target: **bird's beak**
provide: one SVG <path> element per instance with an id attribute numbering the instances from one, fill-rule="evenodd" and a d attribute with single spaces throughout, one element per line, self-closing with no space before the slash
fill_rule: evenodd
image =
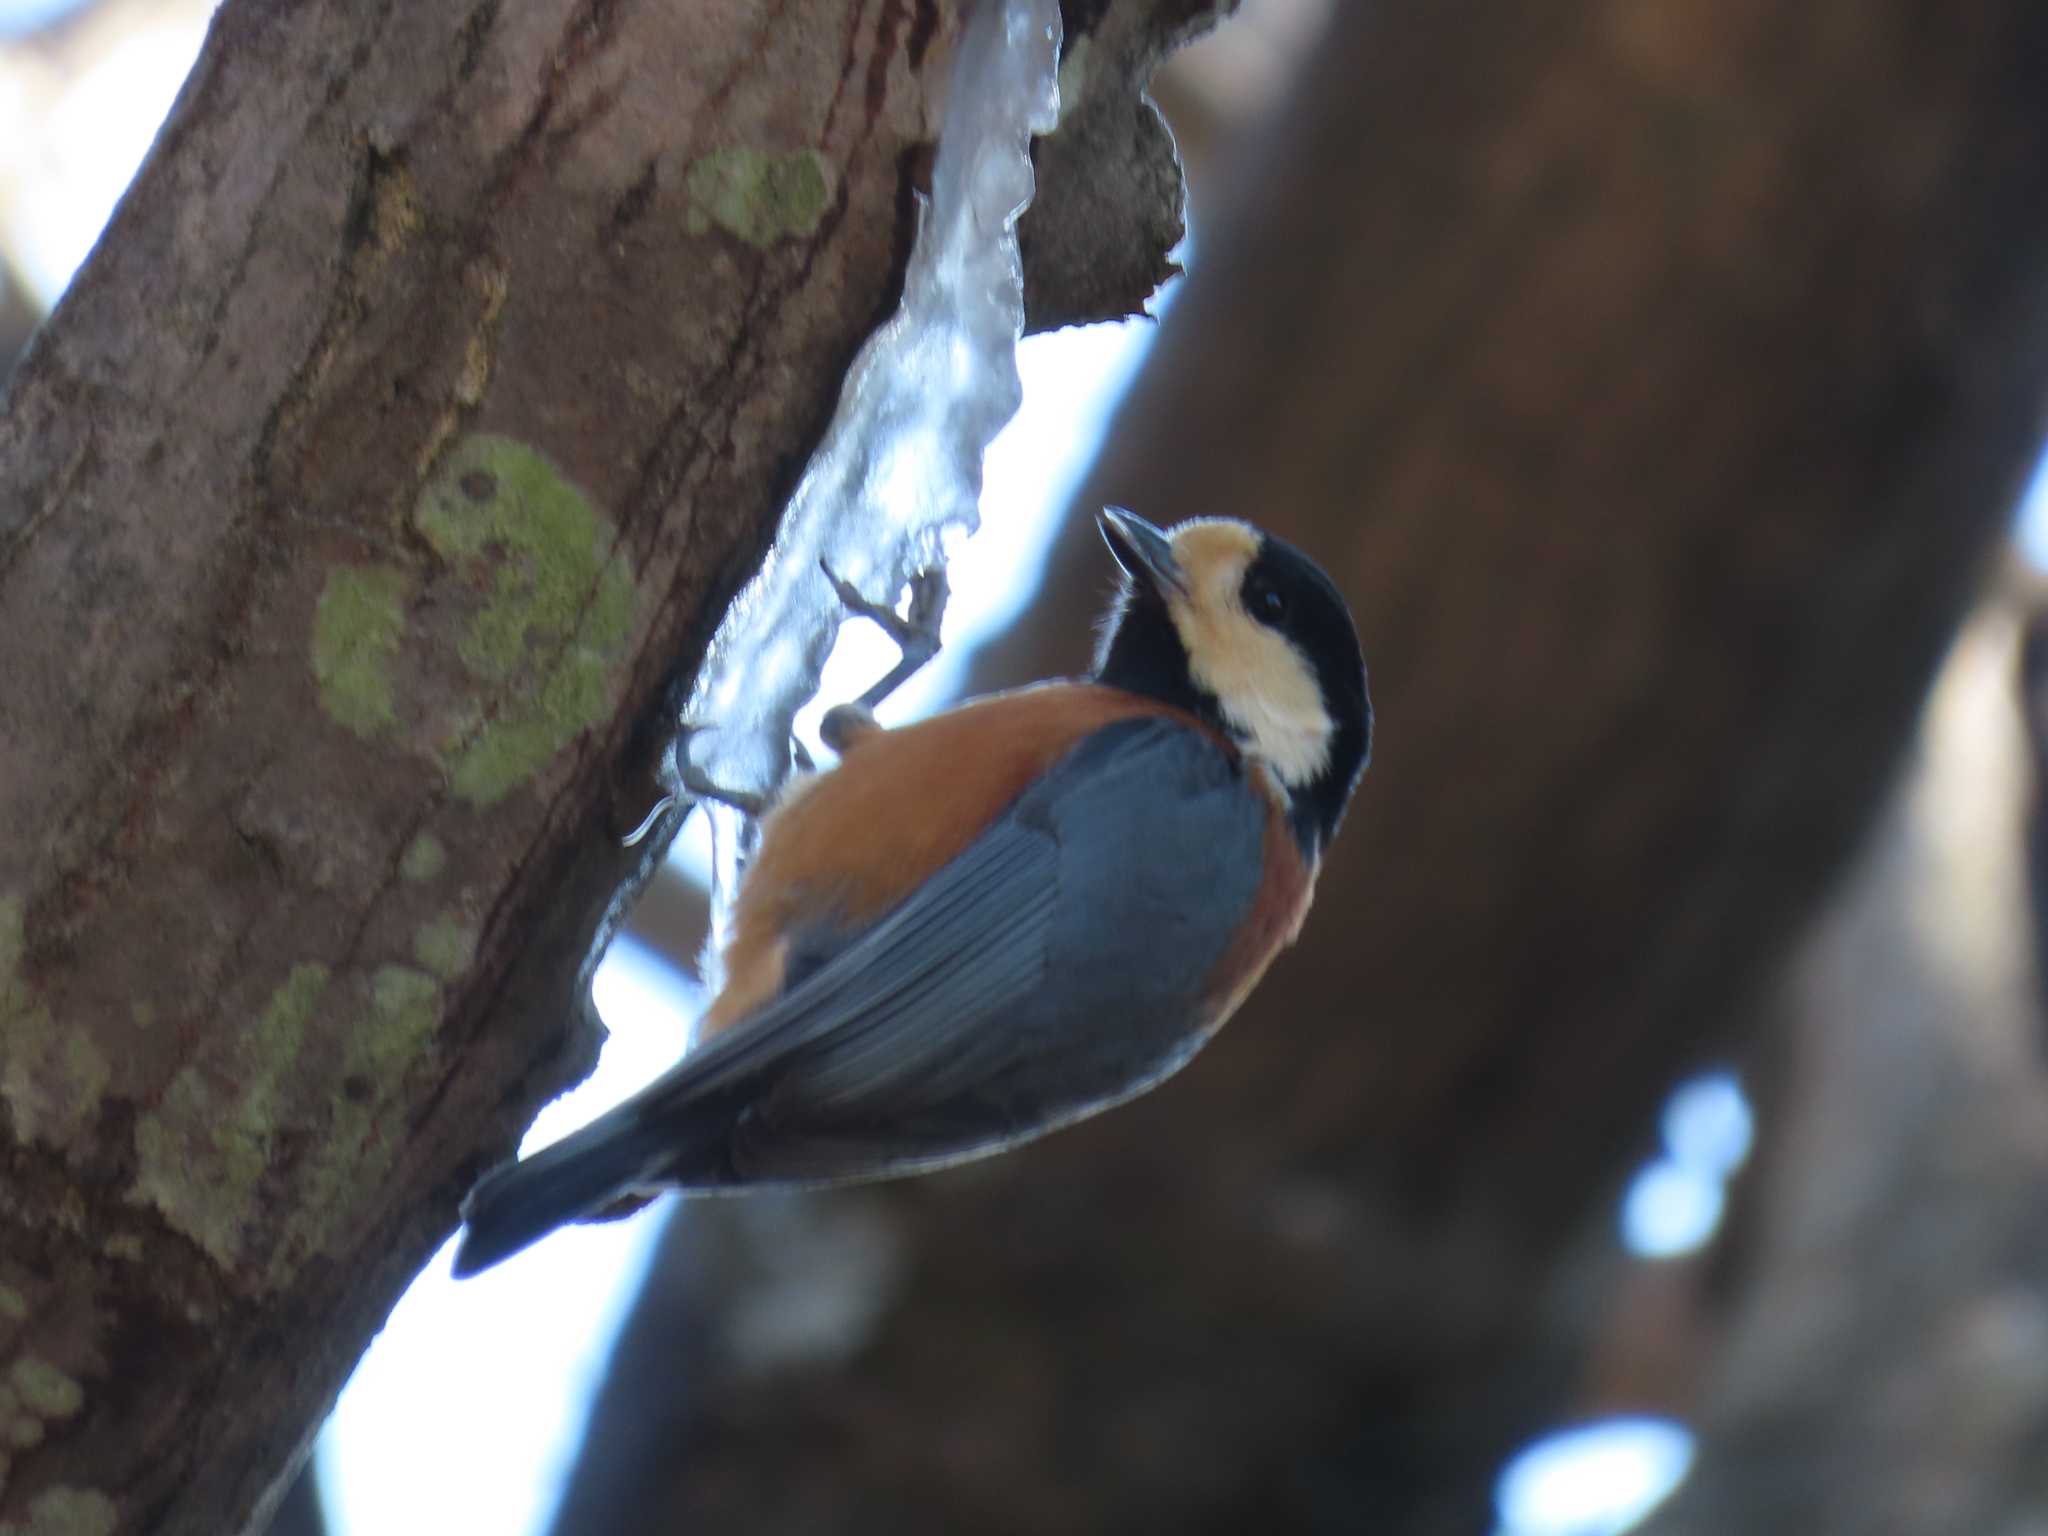
<path id="1" fill-rule="evenodd" d="M 1149 522 L 1122 508 L 1105 506 L 1098 514 L 1098 524 L 1114 558 L 1128 575 L 1159 590 L 1169 590 L 1184 597 L 1189 593 L 1188 583 L 1175 556 L 1169 537 Z"/>

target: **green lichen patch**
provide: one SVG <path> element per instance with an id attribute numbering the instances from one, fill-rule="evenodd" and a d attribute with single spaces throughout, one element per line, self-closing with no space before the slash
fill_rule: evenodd
<path id="1" fill-rule="evenodd" d="M 532 776 L 563 746 L 601 717 L 611 698 L 611 665 L 615 653 L 600 654 L 580 647 L 564 654 L 542 681 L 537 691 L 482 725 L 450 762 L 451 785 L 457 795 L 475 805 L 491 805 Z"/>
<path id="2" fill-rule="evenodd" d="M 118 1506 L 102 1492 L 58 1484 L 37 1495 L 29 1505 L 26 1526 L 12 1523 L 0 1526 L 0 1536 L 84 1536 L 111 1536 L 118 1526 Z"/>
<path id="3" fill-rule="evenodd" d="M 306 963 L 295 966 L 273 995 L 251 1029 L 231 1037 L 174 1076 L 157 1107 L 138 1118 L 135 1133 L 138 1167 L 135 1194 L 155 1206 L 225 1266 L 242 1252 L 245 1227 L 256 1208 L 261 1181 L 270 1167 L 289 1082 L 312 1017 L 332 976 L 325 965 Z"/>
<path id="4" fill-rule="evenodd" d="M 458 645 L 463 660 L 478 675 L 497 682 L 517 677 L 563 642 L 574 639 L 601 650 L 622 645 L 630 624 L 632 591 L 628 575 L 611 557 L 611 529 L 599 519 L 586 498 L 538 452 L 507 438 L 478 434 L 459 443 L 423 493 L 415 521 L 443 557 L 472 565 L 490 578 L 489 596 Z"/>
<path id="5" fill-rule="evenodd" d="M 92 1114 L 109 1082 L 109 1062 L 96 1043 L 82 1030 L 61 1028 L 21 972 L 25 937 L 25 908 L 19 897 L 0 897 L 0 1040 L 6 1041 L 4 1064 L 0 1064 L 0 1100 L 5 1100 L 14 1136 L 23 1143 L 40 1140 L 54 1145 L 62 1142 Z"/>
<path id="6" fill-rule="evenodd" d="M 344 566 L 331 571 L 316 608 L 310 661 L 324 707 L 340 723 L 359 736 L 370 737 L 393 729 L 397 723 L 393 700 L 392 664 L 403 639 L 412 580 L 406 571 L 392 566 Z"/>
<path id="7" fill-rule="evenodd" d="M 536 451 L 502 436 L 475 435 L 455 445 L 423 492 L 415 511 L 417 529 L 483 596 L 457 643 L 465 668 L 488 687 L 447 758 L 455 793 L 474 804 L 490 804 L 539 771 L 563 747 L 602 717 L 613 699 L 614 671 L 630 635 L 634 595 L 631 573 L 609 527 L 582 493 Z"/>
<path id="8" fill-rule="evenodd" d="M 438 985 L 434 977 L 420 970 L 400 965 L 384 965 L 373 973 L 371 985 L 373 1008 L 371 1028 L 353 1031 L 344 1065 L 344 1071 L 367 1073 L 382 1082 L 393 1081 L 419 1054 L 432 1033 L 438 1017 Z"/>
<path id="9" fill-rule="evenodd" d="M 776 155 L 743 146 L 716 150 L 695 161 L 686 172 L 685 187 L 690 206 L 686 221 L 690 233 L 702 236 L 715 226 L 762 250 L 780 240 L 807 236 L 816 230 L 830 204 L 829 162 L 811 149 Z"/>
<path id="10" fill-rule="evenodd" d="M 27 1302 L 20 1292 L 8 1286 L 0 1285 L 0 1322 L 16 1323 L 26 1320 L 28 1313 Z"/>
<path id="11" fill-rule="evenodd" d="M 7 1446 L 15 1450 L 30 1450 L 42 1442 L 46 1433 L 45 1420 L 31 1416 L 21 1415 L 4 1421 L 4 1439 Z"/>
<path id="12" fill-rule="evenodd" d="M 444 980 L 451 979 L 466 970 L 473 956 L 478 936 L 474 926 L 452 913 L 441 913 L 421 924 L 415 933 L 414 956 L 433 975 Z"/>
<path id="13" fill-rule="evenodd" d="M 371 232 L 381 254 L 390 255 L 399 250 L 425 226 L 425 212 L 416 184 L 410 172 L 401 162 L 386 162 L 380 166 L 374 182 L 371 212 Z"/>
<path id="14" fill-rule="evenodd" d="M 84 1391 L 80 1383 L 51 1363 L 39 1357 L 24 1355 L 14 1362 L 7 1375 L 7 1381 L 23 1408 L 45 1420 L 71 1418 L 83 1407 Z"/>
<path id="15" fill-rule="evenodd" d="M 297 1179 L 302 1197 L 288 1223 L 274 1271 L 278 1276 L 309 1253 L 325 1248 L 332 1234 L 347 1230 L 364 1204 L 376 1197 L 383 1176 L 396 1160 L 404 1127 L 398 1113 L 406 1074 L 428 1053 L 440 1013 L 440 987 L 432 974 L 407 966 L 385 964 L 368 977 L 368 1008 L 348 1033 L 332 1100 L 327 1132 L 309 1151 Z"/>
<path id="16" fill-rule="evenodd" d="M 400 873 L 405 880 L 416 883 L 430 881 L 441 873 L 446 863 L 446 851 L 441 841 L 430 832 L 421 832 L 412 841 L 401 856 Z"/>

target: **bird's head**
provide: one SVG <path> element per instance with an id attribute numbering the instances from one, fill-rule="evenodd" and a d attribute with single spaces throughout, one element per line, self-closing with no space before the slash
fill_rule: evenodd
<path id="1" fill-rule="evenodd" d="M 1164 531 L 1123 509 L 1106 507 L 1098 518 L 1104 536 L 1125 576 L 1106 623 L 1096 661 L 1097 680 L 1182 707 L 1220 729 L 1249 759 L 1263 764 L 1288 799 L 1291 824 L 1312 855 L 1329 844 L 1369 757 L 1373 722 L 1365 664 L 1349 610 L 1333 582 L 1311 559 L 1284 541 L 1235 519 L 1197 519 Z"/>

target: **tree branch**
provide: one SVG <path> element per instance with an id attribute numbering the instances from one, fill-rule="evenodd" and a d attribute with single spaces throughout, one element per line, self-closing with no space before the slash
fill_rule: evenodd
<path id="1" fill-rule="evenodd" d="M 0 1529 L 219 1533 L 256 1519 L 400 1289 L 449 1229 L 459 1192 L 592 1057 L 597 1031 L 581 1015 L 590 960 L 657 851 L 617 847 L 654 795 L 648 765 L 722 604 L 755 564 L 857 345 L 892 304 L 913 225 L 913 167 L 930 134 L 958 16 L 933 0 L 661 6 L 592 0 L 513 6 L 230 0 L 146 165 L 94 256 L 18 371 L 0 431 L 0 1016 L 0 1368 L 39 1430 L 0 1460 Z M 1129 40 L 1183 25 L 1182 8 L 1126 4 L 1093 19 Z M 1103 70 L 1096 87 L 1136 111 L 1130 80 Z M 1091 248 L 1083 230 L 1055 243 L 1079 264 Z"/>

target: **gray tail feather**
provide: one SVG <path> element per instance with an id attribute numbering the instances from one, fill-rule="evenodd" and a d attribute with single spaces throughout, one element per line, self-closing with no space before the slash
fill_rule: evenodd
<path id="1" fill-rule="evenodd" d="M 465 1228 L 452 1265 L 458 1279 L 479 1273 L 538 1241 L 554 1229 L 594 1213 L 613 1200 L 655 1180 L 679 1165 L 700 1164 L 715 1153 L 729 1129 L 717 1115 L 702 1118 L 700 1138 L 625 1106 L 525 1160 L 500 1166 L 485 1175 L 462 1201 Z"/>

